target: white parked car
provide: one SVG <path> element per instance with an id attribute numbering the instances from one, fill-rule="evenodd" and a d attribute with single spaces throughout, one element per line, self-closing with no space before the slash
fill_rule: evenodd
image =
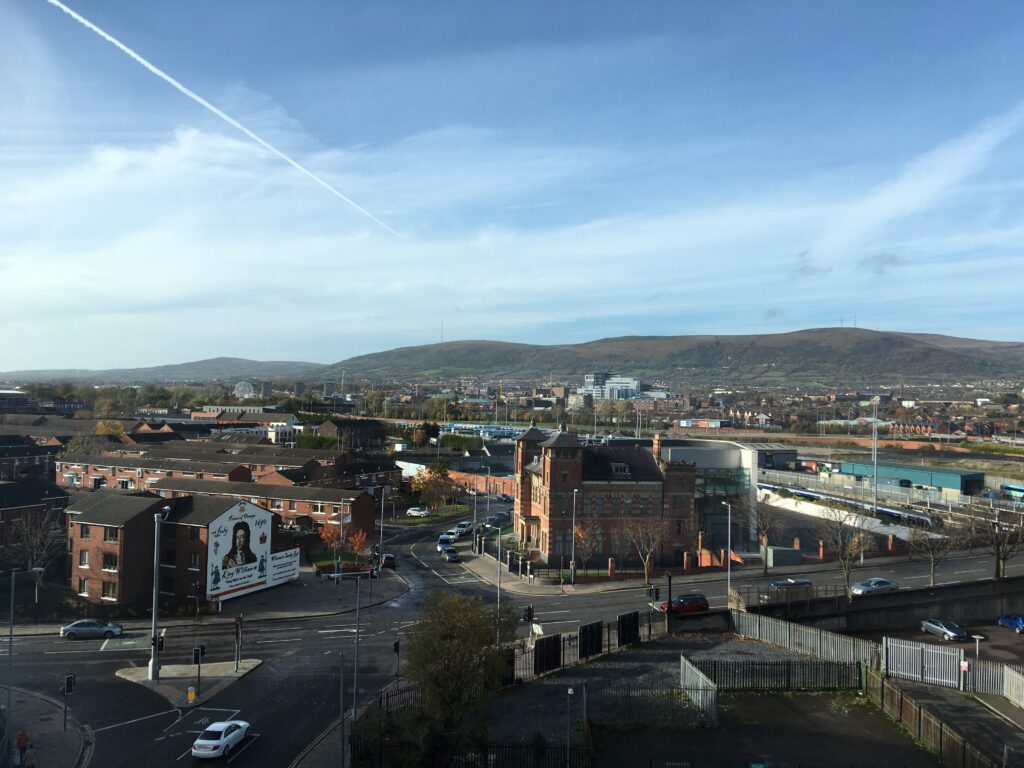
<path id="1" fill-rule="evenodd" d="M 460 536 L 470 533 L 473 527 L 473 523 L 469 521 L 462 521 L 456 525 L 454 530 L 458 532 Z"/>
<path id="2" fill-rule="evenodd" d="M 208 725 L 192 745 L 191 756 L 195 758 L 208 758 L 225 757 L 245 739 L 250 726 L 248 722 L 237 720 L 217 722 Z"/>
<path id="3" fill-rule="evenodd" d="M 406 516 L 411 517 L 415 517 L 420 518 L 429 517 L 430 513 L 427 509 L 419 507 L 410 507 L 406 512 Z"/>

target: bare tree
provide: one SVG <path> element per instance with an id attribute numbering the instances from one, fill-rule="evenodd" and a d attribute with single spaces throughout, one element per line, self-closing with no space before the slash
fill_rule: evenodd
<path id="1" fill-rule="evenodd" d="M 994 579 L 1000 580 L 1006 577 L 1006 563 L 1024 548 L 1024 525 L 1021 514 L 995 509 L 988 512 L 973 524 L 973 528 L 981 545 L 994 556 L 995 562 Z"/>
<path id="2" fill-rule="evenodd" d="M 928 560 L 929 566 L 930 586 L 935 586 L 935 578 L 937 565 L 944 560 L 955 550 L 965 544 L 968 535 L 964 528 L 951 525 L 944 525 L 940 524 L 932 531 L 916 528 L 912 529 L 908 542 L 911 552 L 922 556 Z"/>
<path id="3" fill-rule="evenodd" d="M 765 576 L 769 575 L 768 562 L 768 546 L 782 528 L 784 511 L 760 499 L 755 501 L 750 511 L 750 520 L 757 534 L 762 555 L 762 571 Z"/>
<path id="4" fill-rule="evenodd" d="M 573 533 L 575 540 L 575 554 L 577 559 L 583 563 L 585 569 L 590 559 L 595 553 L 603 537 L 603 530 L 597 519 L 593 515 L 581 517 Z"/>
<path id="5" fill-rule="evenodd" d="M 25 513 L 7 522 L 7 541 L 5 547 L 5 554 L 10 561 L 28 570 L 39 569 L 35 574 L 35 601 L 38 605 L 40 587 L 44 577 L 45 569 L 56 559 L 66 552 L 67 542 L 63 527 L 64 511 L 57 509 L 52 509 L 41 513 Z"/>
<path id="6" fill-rule="evenodd" d="M 828 553 L 834 556 L 839 563 L 842 570 L 846 589 L 849 594 L 850 576 L 853 564 L 857 558 L 873 548 L 874 538 L 872 534 L 858 527 L 861 516 L 850 508 L 838 504 L 825 506 L 825 513 L 818 528 L 821 537 Z"/>
<path id="7" fill-rule="evenodd" d="M 661 517 L 650 516 L 631 519 L 623 515 L 621 527 L 616 530 L 616 535 L 624 548 L 635 549 L 644 567 L 645 586 L 650 584 L 650 568 L 655 555 L 661 550 L 666 533 L 666 523 Z"/>

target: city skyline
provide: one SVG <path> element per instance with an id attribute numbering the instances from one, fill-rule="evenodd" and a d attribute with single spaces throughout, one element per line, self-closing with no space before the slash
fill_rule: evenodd
<path id="1" fill-rule="evenodd" d="M 1016 36 L 1024 11 L 1013 6 L 899 5 L 737 4 L 726 9 L 660 4 L 624 12 L 608 3 L 588 4 L 586 16 L 536 3 L 484 8 L 468 3 L 315 8 L 301 15 L 272 3 L 67 5 L 365 210 L 354 208 L 43 0 L 0 8 L 0 85 L 10 97 L 0 107 L 3 160 L 0 190 L 0 272 L 8 331 L 0 342 L 0 369 L 135 367 L 222 356 L 333 362 L 366 353 L 442 341 L 470 339 L 559 344 L 626 335 L 751 334 L 855 324 L 870 328 L 1019 342 L 1024 313 L 1019 300 L 1000 291 L 1020 270 L 1024 103 L 1015 79 L 1022 57 Z"/>

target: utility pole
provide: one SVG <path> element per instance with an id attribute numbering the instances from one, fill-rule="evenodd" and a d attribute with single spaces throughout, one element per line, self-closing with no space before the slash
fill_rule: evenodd
<path id="1" fill-rule="evenodd" d="M 158 610 L 160 567 L 161 524 L 166 515 L 170 513 L 171 507 L 166 505 L 161 512 L 154 513 L 154 543 L 153 566 L 152 612 L 151 631 L 151 655 L 148 679 L 158 681 L 160 665 L 158 643 Z"/>

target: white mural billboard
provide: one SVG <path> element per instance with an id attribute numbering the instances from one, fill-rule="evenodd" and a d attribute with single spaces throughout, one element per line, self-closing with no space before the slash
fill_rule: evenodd
<path id="1" fill-rule="evenodd" d="M 272 513 L 249 502 L 240 501 L 210 523 L 207 556 L 207 599 L 226 600 L 266 588 L 298 577 L 298 549 L 271 553 Z"/>

